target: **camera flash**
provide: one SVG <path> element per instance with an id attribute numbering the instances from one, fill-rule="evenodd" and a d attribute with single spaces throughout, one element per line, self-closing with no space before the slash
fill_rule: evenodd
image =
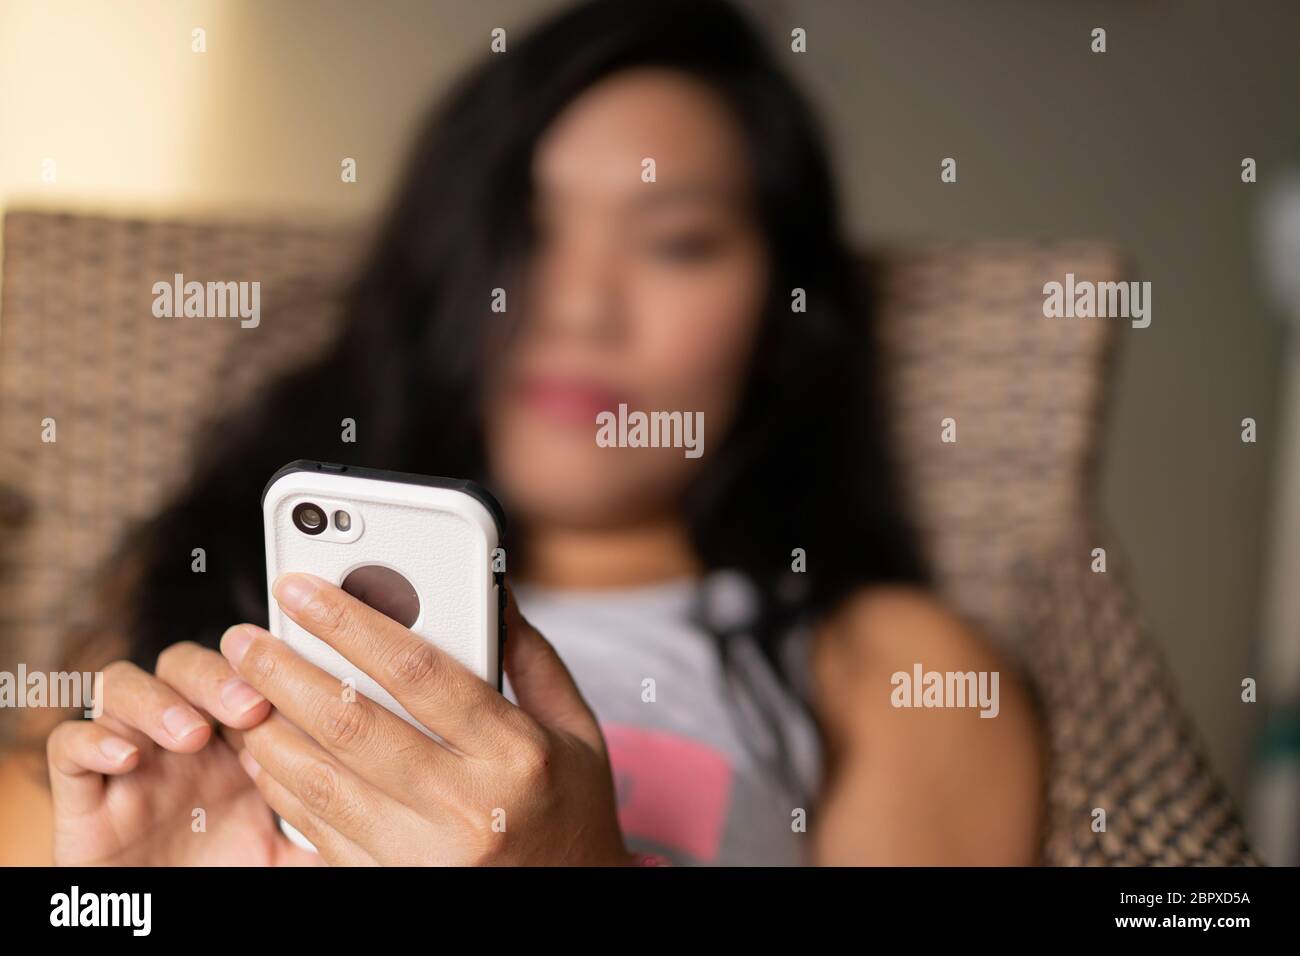
<path id="1" fill-rule="evenodd" d="M 338 509 L 333 516 L 335 525 L 338 530 L 346 533 L 350 528 L 351 523 L 349 513 Z"/>

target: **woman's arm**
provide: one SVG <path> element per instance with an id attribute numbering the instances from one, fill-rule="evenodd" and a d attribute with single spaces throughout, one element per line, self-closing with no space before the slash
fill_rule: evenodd
<path id="1" fill-rule="evenodd" d="M 1040 820 L 1042 760 L 1038 721 L 1025 689 L 1009 664 L 960 621 L 919 590 L 891 586 L 863 591 L 817 633 L 812 649 L 815 708 L 826 736 L 827 757 L 821 808 L 813 828 L 815 862 L 825 865 L 1030 865 L 1036 862 Z M 908 688 L 891 680 L 900 671 L 912 678 L 917 664 L 923 672 L 972 672 L 998 675 L 996 717 L 980 717 L 980 707 L 896 707 L 893 702 Z"/>

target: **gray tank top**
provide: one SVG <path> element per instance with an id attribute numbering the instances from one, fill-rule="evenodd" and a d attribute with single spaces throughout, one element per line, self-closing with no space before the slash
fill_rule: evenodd
<path id="1" fill-rule="evenodd" d="M 666 856 L 676 865 L 797 865 L 809 862 L 808 823 L 821 772 L 821 748 L 815 725 L 803 703 L 809 699 L 808 630 L 796 629 L 783 644 L 782 660 L 794 686 L 785 688 L 744 627 L 756 605 L 747 579 L 722 571 L 702 579 L 682 579 L 629 589 L 561 591 L 514 585 L 511 592 L 523 613 L 556 648 L 600 722 L 610 754 L 623 833 L 629 849 Z M 725 633 L 731 667 L 724 669 L 712 631 Z M 505 694 L 515 700 L 507 678 Z"/>

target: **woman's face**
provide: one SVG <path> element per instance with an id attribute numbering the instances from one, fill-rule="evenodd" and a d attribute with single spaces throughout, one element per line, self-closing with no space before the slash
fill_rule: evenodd
<path id="1" fill-rule="evenodd" d="M 562 113 L 539 141 L 533 167 L 536 241 L 529 261 L 522 314 L 515 336 L 492 361 L 486 406 L 488 455 L 494 484 L 522 521 L 605 528 L 664 513 L 726 436 L 740 396 L 767 291 L 766 245 L 750 206 L 750 164 L 736 120 L 718 96 L 696 80 L 668 70 L 640 69 L 614 75 L 589 89 Z M 597 439 L 619 438 L 618 424 L 602 433 L 597 418 L 619 415 L 621 404 L 630 413 L 674 412 L 697 450 L 680 447 L 604 447 Z"/>

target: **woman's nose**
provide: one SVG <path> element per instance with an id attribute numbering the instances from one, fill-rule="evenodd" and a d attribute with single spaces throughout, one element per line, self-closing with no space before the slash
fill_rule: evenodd
<path id="1" fill-rule="evenodd" d="M 538 330 L 545 334 L 580 338 L 605 343 L 617 340 L 623 332 L 624 306 L 616 256 L 610 243 L 592 241 L 549 255 L 541 265 L 539 280 L 530 308 Z"/>

